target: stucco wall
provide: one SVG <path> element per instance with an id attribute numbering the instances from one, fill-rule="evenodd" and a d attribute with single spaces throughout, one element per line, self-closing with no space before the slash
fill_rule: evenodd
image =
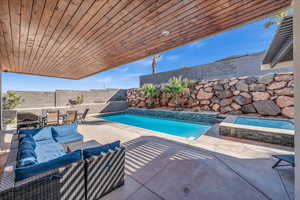
<path id="1" fill-rule="evenodd" d="M 71 99 L 75 100 L 79 96 L 83 95 L 84 99 L 84 104 L 102 103 L 112 101 L 117 101 L 126 100 L 126 90 L 120 89 L 112 89 L 98 90 L 95 89 L 91 90 L 59 90 L 51 92 L 41 91 L 13 91 L 18 96 L 22 96 L 23 102 L 15 108 L 33 108 L 50 107 L 65 106 L 69 105 L 69 100 Z"/>

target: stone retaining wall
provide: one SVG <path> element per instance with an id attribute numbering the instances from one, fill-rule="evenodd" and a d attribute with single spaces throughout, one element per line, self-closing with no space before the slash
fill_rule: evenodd
<path id="1" fill-rule="evenodd" d="M 274 74 L 273 73 L 260 76 L 248 76 L 236 78 L 231 78 L 219 80 L 201 81 L 193 83 L 190 88 L 190 93 L 181 96 L 180 101 L 181 106 L 185 108 L 190 108 L 194 111 L 206 111 L 219 112 L 225 114 L 252 114 L 264 116 L 278 116 L 288 118 L 294 118 L 294 91 L 293 72 L 283 72 Z M 127 99 L 129 107 L 138 107 L 143 108 L 147 107 L 147 100 L 143 95 L 141 89 L 129 89 L 127 92 Z M 159 97 L 155 99 L 155 107 L 175 107 L 175 99 L 170 96 L 162 94 Z"/>

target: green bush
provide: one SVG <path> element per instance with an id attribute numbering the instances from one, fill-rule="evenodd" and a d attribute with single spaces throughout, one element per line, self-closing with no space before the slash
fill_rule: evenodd
<path id="1" fill-rule="evenodd" d="M 160 93 L 160 87 L 158 86 L 156 86 L 152 84 L 144 84 L 142 88 L 142 92 L 145 97 L 146 97 L 148 101 L 147 103 L 148 107 L 154 107 L 154 98 L 158 97 Z"/>

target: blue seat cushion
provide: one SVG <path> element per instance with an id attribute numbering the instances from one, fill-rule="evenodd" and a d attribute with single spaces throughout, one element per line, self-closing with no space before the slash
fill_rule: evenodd
<path id="1" fill-rule="evenodd" d="M 63 137 L 75 134 L 77 134 L 77 130 L 78 124 L 76 123 L 71 123 L 73 124 L 69 124 L 58 126 L 53 126 L 51 129 L 53 133 L 53 137 Z"/>
<path id="2" fill-rule="evenodd" d="M 55 159 L 66 154 L 64 149 L 62 145 L 58 143 L 53 140 L 43 140 L 45 141 L 40 141 L 35 144 L 37 144 L 35 150 L 36 156 L 37 154 L 37 159 L 38 163 L 47 162 L 47 161 Z"/>
<path id="3" fill-rule="evenodd" d="M 48 140 L 53 139 L 51 128 L 52 127 L 43 127 L 45 128 L 33 129 L 29 129 L 21 130 L 19 131 L 20 135 L 21 138 L 25 136 L 24 135 L 28 134 L 32 135 L 33 138 L 35 142 L 41 141 L 44 140 Z"/>
<path id="4" fill-rule="evenodd" d="M 15 168 L 15 181 L 19 181 L 24 179 L 30 177 L 43 173 L 50 170 L 65 166 L 74 162 L 78 161 L 82 159 L 81 154 L 81 150 L 79 150 L 72 152 L 68 153 L 63 156 L 57 158 L 53 160 L 51 160 L 47 162 L 40 163 L 29 166 Z"/>
<path id="5" fill-rule="evenodd" d="M 61 144 L 71 143 L 72 142 L 79 141 L 83 140 L 83 136 L 81 134 L 77 133 L 75 134 L 74 134 L 62 137 L 55 137 L 55 141 Z"/>
<path id="6" fill-rule="evenodd" d="M 109 151 L 110 150 L 114 150 L 112 149 L 119 148 L 120 146 L 120 141 L 115 141 L 115 142 L 108 144 L 103 145 L 95 147 L 88 148 L 83 150 L 83 153 L 84 159 L 99 155 L 103 152 L 104 152 L 104 153 Z"/>
<path id="7" fill-rule="evenodd" d="M 36 145 L 36 144 L 32 136 L 30 135 L 26 135 L 22 137 L 21 138 L 19 141 L 19 147 L 20 149 L 31 148 L 35 149 Z"/>

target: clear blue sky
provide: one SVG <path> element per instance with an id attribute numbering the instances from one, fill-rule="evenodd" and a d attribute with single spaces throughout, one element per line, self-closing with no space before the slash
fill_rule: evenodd
<path id="1" fill-rule="evenodd" d="M 159 72 L 177 69 L 183 66 L 193 66 L 212 62 L 219 59 L 230 56 L 257 52 L 262 51 L 267 49 L 275 33 L 276 27 L 272 27 L 268 29 L 264 29 L 263 24 L 265 20 L 262 20 L 246 25 L 236 29 L 215 35 L 211 37 L 162 53 L 162 57 L 158 63 L 157 70 Z M 151 57 L 144 59 L 103 72 L 80 80 L 71 80 L 38 76 L 26 75 L 10 73 L 3 73 L 3 91 L 12 90 L 52 91 L 58 89 L 84 90 L 91 89 L 114 88 L 131 88 L 139 86 L 139 76 L 151 73 Z"/>

